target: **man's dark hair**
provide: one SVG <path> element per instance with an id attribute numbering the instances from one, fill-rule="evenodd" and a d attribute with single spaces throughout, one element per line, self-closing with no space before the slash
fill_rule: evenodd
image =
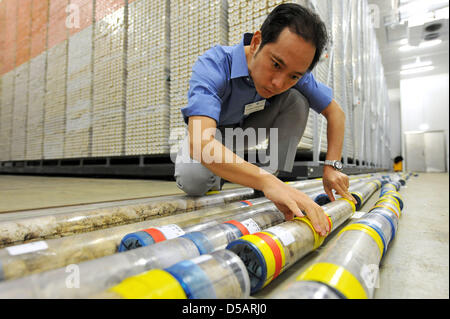
<path id="1" fill-rule="evenodd" d="M 307 71 L 312 71 L 318 62 L 327 43 L 328 39 L 327 31 L 325 25 L 318 15 L 306 8 L 298 4 L 290 3 L 278 5 L 267 17 L 261 27 L 262 42 L 261 42 L 259 50 L 261 50 L 266 44 L 276 42 L 280 34 L 284 29 L 285 27 L 289 27 L 290 31 L 295 33 L 300 36 L 306 41 L 311 43 L 315 46 L 316 50 L 314 58 Z"/>

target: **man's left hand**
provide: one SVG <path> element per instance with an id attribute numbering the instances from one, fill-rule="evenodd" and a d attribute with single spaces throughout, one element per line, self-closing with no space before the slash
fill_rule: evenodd
<path id="1" fill-rule="evenodd" d="M 349 179 L 347 175 L 337 170 L 330 166 L 324 166 L 323 175 L 323 185 L 325 193 L 326 193 L 331 201 L 335 200 L 332 190 L 335 189 L 336 193 L 345 198 L 355 203 L 356 205 L 356 201 L 353 197 L 348 190 L 349 186 Z"/>

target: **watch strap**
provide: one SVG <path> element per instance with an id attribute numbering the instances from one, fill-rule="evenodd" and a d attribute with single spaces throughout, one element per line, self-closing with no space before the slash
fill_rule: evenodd
<path id="1" fill-rule="evenodd" d="M 336 169 L 340 171 L 343 167 L 342 162 L 341 162 L 337 160 L 325 160 L 324 163 L 324 165 L 328 165 L 331 166 Z M 339 162 L 341 167 L 340 169 L 334 164 L 337 162 Z"/>

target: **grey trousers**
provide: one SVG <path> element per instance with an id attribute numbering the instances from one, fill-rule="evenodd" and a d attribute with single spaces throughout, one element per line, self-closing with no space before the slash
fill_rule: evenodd
<path id="1" fill-rule="evenodd" d="M 297 147 L 306 127 L 309 113 L 309 104 L 307 100 L 301 93 L 294 89 L 291 89 L 283 93 L 270 99 L 270 105 L 267 105 L 263 110 L 252 113 L 238 126 L 244 131 L 248 128 L 253 128 L 256 132 L 256 144 L 252 145 L 251 141 L 245 139 L 244 150 L 254 146 L 269 138 L 269 152 L 277 149 L 276 154 L 276 171 L 292 172 Z M 200 196 L 211 190 L 221 190 L 221 178 L 214 174 L 200 163 L 189 156 L 189 141 L 188 136 L 186 136 L 178 152 L 175 165 L 175 171 L 174 176 L 176 180 L 177 186 L 187 194 L 193 196 Z M 218 127 L 216 137 L 220 141 L 226 146 L 227 141 L 224 142 L 228 127 Z M 271 133 L 271 129 L 277 129 L 278 139 L 273 141 L 270 137 Z M 234 152 L 242 150 L 233 148 Z M 273 158 L 274 154 L 272 153 L 269 158 Z"/>

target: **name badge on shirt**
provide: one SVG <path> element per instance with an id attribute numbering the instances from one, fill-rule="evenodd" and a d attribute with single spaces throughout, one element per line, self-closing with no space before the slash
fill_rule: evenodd
<path id="1" fill-rule="evenodd" d="M 264 109 L 266 100 L 265 99 L 263 100 L 252 103 L 246 104 L 245 106 L 244 115 L 248 115 L 250 114 Z"/>

